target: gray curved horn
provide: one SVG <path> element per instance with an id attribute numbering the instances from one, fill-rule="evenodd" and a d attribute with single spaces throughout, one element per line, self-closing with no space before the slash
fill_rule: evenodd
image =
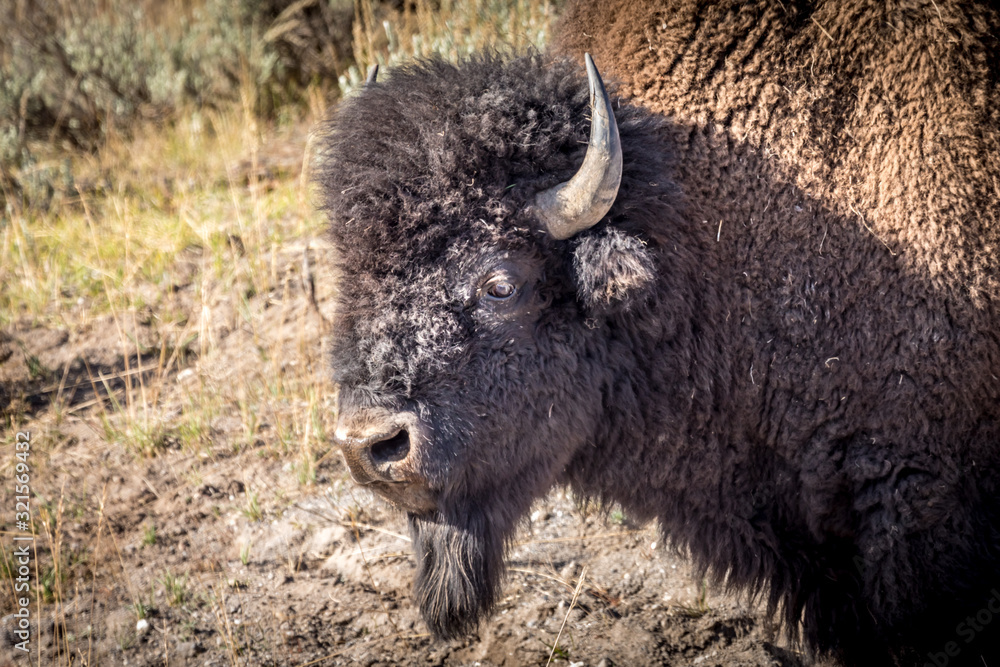
<path id="1" fill-rule="evenodd" d="M 581 168 L 570 180 L 536 194 L 531 204 L 532 208 L 554 238 L 564 240 L 594 225 L 604 217 L 614 203 L 621 180 L 622 168 L 622 156 L 620 138 L 609 97 L 589 52 L 585 57 L 589 82 L 592 118 L 589 145 Z"/>
<path id="2" fill-rule="evenodd" d="M 368 69 L 365 86 L 370 85 L 376 82 L 379 69 L 379 64 L 374 64 Z"/>

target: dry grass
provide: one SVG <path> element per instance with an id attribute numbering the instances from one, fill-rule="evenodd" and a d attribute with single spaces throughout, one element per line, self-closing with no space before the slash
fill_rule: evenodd
<path id="1" fill-rule="evenodd" d="M 341 89 L 346 92 L 363 82 L 366 69 L 374 64 L 390 67 L 413 58 L 425 58 L 436 54 L 452 61 L 483 50 L 516 51 L 542 48 L 547 42 L 556 4 L 549 0 L 445 0 L 439 3 L 428 0 L 416 0 L 414 4 L 405 3 L 402 12 L 381 12 L 371 0 L 356 0 L 353 44 L 355 64 L 341 79 Z"/>
<path id="2" fill-rule="evenodd" d="M 95 405 L 105 438 L 150 456 L 171 436 L 193 446 L 209 444 L 207 424 L 228 408 L 236 407 L 244 426 L 245 440 L 252 440 L 264 412 L 276 418 L 283 455 L 296 443 L 308 446 L 322 436 L 323 426 L 316 423 L 321 398 L 331 390 L 309 370 L 318 350 L 302 338 L 291 345 L 269 329 L 262 312 L 275 303 L 287 304 L 284 279 L 295 258 L 288 247 L 319 235 L 322 222 L 306 206 L 308 197 L 292 177 L 265 184 L 240 164 L 247 162 L 245 148 L 261 141 L 235 115 L 218 117 L 200 144 L 185 126 L 171 131 L 157 145 L 153 136 L 144 136 L 129 146 L 116 146 L 101 155 L 94 170 L 125 175 L 116 191 L 98 199 L 85 197 L 61 206 L 57 213 L 14 215 L 0 238 L 0 282 L 6 285 L 0 300 L 3 323 L 83 330 L 103 320 L 110 320 L 122 369 L 112 377 L 88 367 L 87 379 L 105 399 Z M 253 372 L 224 392 L 208 369 L 227 330 L 249 330 L 260 362 L 242 370 Z M 183 399 L 168 390 L 168 381 L 195 359 Z M 164 156 L 165 169 L 146 162 L 154 155 Z M 195 152 L 207 156 L 202 164 L 193 163 Z M 303 374 L 283 372 L 288 365 L 303 370 Z M 124 387 L 111 387 L 110 380 L 123 380 Z"/>
<path id="3" fill-rule="evenodd" d="M 91 513 L 99 498 L 46 487 L 63 474 L 57 460 L 69 437 L 61 433 L 67 421 L 83 421 L 97 437 L 87 444 L 93 451 L 145 460 L 173 447 L 208 462 L 233 453 L 291 461 L 304 488 L 314 481 L 317 458 L 328 450 L 333 391 L 321 364 L 323 328 L 302 297 L 297 274 L 304 248 L 310 245 L 315 269 L 322 270 L 321 218 L 312 212 L 309 195 L 293 170 L 272 166 L 260 150 L 267 139 L 293 135 L 312 120 L 304 117 L 288 127 L 264 126 L 238 108 L 206 117 L 195 117 L 166 130 L 147 127 L 133 141 L 112 142 L 96 156 L 73 156 L 88 179 L 115 178 L 109 189 L 62 202 L 47 212 L 15 212 L 0 232 L 0 324 L 30 349 L 33 332 L 68 331 L 63 365 L 49 367 L 35 355 L 23 352 L 33 371 L 11 381 L 15 395 L 22 384 L 48 403 L 41 411 L 14 400 L 4 411 L 6 425 L 45 434 L 32 453 L 37 539 L 35 618 L 53 617 L 62 662 L 92 654 L 92 637 L 75 636 L 66 626 L 64 607 L 80 608 L 80 587 L 93 591 L 113 579 L 131 591 L 141 590 L 103 532 L 103 517 L 82 542 L 78 531 L 70 549 L 64 525 L 74 520 L 73 503 Z M 174 605 L 194 605 L 198 600 L 186 572 L 164 573 L 159 584 Z M 259 520 L 277 500 L 277 489 L 247 487 L 247 520 Z M 216 605 L 218 625 L 236 664 L 242 638 L 227 620 L 224 604 Z M 13 589 L 4 583 L 3 613 L 14 609 Z M 87 349 L 86 332 L 98 332 L 97 351 Z M 9 456 L 0 463 L 3 478 L 12 476 Z M 87 400 L 66 400 L 75 391 L 90 391 Z M 133 643 L 134 634 L 120 637 L 122 651 Z M 149 606 L 133 591 L 136 609 Z M 219 428 L 220 419 L 235 426 Z"/>

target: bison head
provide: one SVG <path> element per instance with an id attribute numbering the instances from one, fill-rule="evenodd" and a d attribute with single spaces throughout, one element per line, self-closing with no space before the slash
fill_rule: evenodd
<path id="1" fill-rule="evenodd" d="M 657 249 L 666 241 L 648 220 L 669 220 L 673 214 L 660 122 L 637 108 L 619 104 L 615 111 L 588 56 L 589 90 L 576 65 L 535 56 L 508 61 L 486 56 L 457 66 L 433 60 L 395 70 L 386 83 L 370 82 L 360 94 L 342 103 L 326 128 L 318 177 L 337 255 L 339 279 L 332 359 L 340 400 L 336 438 L 354 478 L 407 511 L 417 562 L 415 593 L 427 624 L 440 637 L 468 631 L 493 606 L 502 577 L 505 545 L 534 500 L 560 481 L 615 428 L 606 408 L 617 375 L 627 373 L 636 327 L 622 326 L 624 319 L 641 320 L 666 272 Z"/>

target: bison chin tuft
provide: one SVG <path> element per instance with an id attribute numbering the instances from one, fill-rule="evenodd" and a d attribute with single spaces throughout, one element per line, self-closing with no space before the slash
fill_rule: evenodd
<path id="1" fill-rule="evenodd" d="M 459 526 L 449 523 L 439 515 L 428 517 L 409 514 L 409 524 L 417 566 L 414 584 L 414 596 L 418 602 L 425 622 L 438 639 L 448 639 L 456 637 L 475 629 L 479 621 L 492 611 L 501 583 L 503 573 L 504 541 L 502 536 L 491 529 L 486 521 L 474 521 L 472 526 Z"/>

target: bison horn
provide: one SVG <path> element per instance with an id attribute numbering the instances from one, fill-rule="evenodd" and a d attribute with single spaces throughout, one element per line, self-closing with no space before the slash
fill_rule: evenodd
<path id="1" fill-rule="evenodd" d="M 620 185 L 622 170 L 622 156 L 620 138 L 609 97 L 589 52 L 585 57 L 588 75 L 592 116 L 589 145 L 581 168 L 570 180 L 536 194 L 532 202 L 532 208 L 554 238 L 561 240 L 570 238 L 581 231 L 590 228 L 603 218 L 613 205 Z"/>
<path id="2" fill-rule="evenodd" d="M 366 86 L 372 84 L 376 82 L 379 69 L 379 64 L 372 64 L 368 70 L 366 80 Z"/>

